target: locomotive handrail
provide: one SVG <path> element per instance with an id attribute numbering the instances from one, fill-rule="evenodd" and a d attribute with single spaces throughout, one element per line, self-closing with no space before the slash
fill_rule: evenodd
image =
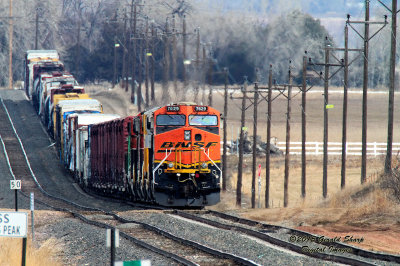
<path id="1" fill-rule="evenodd" d="M 210 155 L 205 152 L 205 148 L 200 148 L 202 149 L 204 153 L 212 163 L 220 172 L 220 176 L 222 176 L 222 171 L 216 164 L 209 156 Z M 209 153 L 209 149 L 207 149 L 208 151 Z"/>
<path id="2" fill-rule="evenodd" d="M 153 184 L 155 183 L 154 179 L 155 173 L 158 169 L 168 157 L 172 152 L 172 148 L 171 148 L 169 153 L 168 154 L 168 149 L 166 149 L 166 155 L 164 159 L 157 165 L 153 171 Z"/>

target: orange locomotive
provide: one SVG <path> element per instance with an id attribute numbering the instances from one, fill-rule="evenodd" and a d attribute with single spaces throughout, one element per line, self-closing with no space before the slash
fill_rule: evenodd
<path id="1" fill-rule="evenodd" d="M 153 114 L 154 124 L 153 128 L 154 154 L 153 159 L 150 171 L 152 172 L 154 197 L 159 204 L 163 205 L 186 206 L 197 206 L 212 205 L 220 202 L 220 183 L 222 173 L 220 167 L 220 137 L 219 133 L 220 117 L 220 113 L 212 107 L 206 106 L 199 106 L 195 104 L 187 103 L 182 103 L 163 107 L 154 111 Z M 150 114 L 144 113 L 145 117 Z"/>
<path id="2" fill-rule="evenodd" d="M 115 196 L 127 197 L 137 201 L 150 202 L 165 206 L 189 206 L 198 207 L 215 204 L 220 201 L 220 182 L 221 178 L 220 161 L 220 138 L 219 134 L 220 114 L 217 110 L 207 106 L 200 106 L 189 103 L 182 103 L 152 109 L 136 115 L 88 126 L 90 154 L 90 173 L 88 179 L 83 180 L 85 185 L 102 193 Z"/>

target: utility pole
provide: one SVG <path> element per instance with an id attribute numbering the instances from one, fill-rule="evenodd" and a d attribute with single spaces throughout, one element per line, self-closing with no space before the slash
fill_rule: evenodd
<path id="1" fill-rule="evenodd" d="M 127 73 L 131 78 L 133 80 L 132 74 L 132 70 L 131 66 L 132 62 L 132 37 L 133 19 L 134 1 L 134 0 L 131 1 L 130 9 L 129 28 L 128 44 L 128 62 L 127 69 L 128 67 Z M 127 80 L 125 88 L 125 92 L 128 92 L 129 86 L 129 81 Z"/>
<path id="2" fill-rule="evenodd" d="M 209 59 L 208 60 L 209 65 L 208 70 L 208 83 L 209 87 L 208 104 L 210 106 L 212 106 L 213 98 L 213 89 L 212 85 L 213 81 L 213 58 L 212 49 L 210 45 Z"/>
<path id="3" fill-rule="evenodd" d="M 41 6 L 40 8 L 38 4 L 37 3 L 38 7 L 37 6 L 35 10 L 36 10 L 36 15 L 34 23 L 35 23 L 35 38 L 34 49 L 37 50 L 38 50 L 39 38 L 39 23 L 45 22 L 39 20 L 39 12 L 43 13 L 42 12 Z M 29 21 L 32 22 L 34 21 Z"/>
<path id="4" fill-rule="evenodd" d="M 39 20 L 38 7 L 36 10 L 35 28 L 35 50 L 39 49 L 38 48 L 38 32 L 39 28 L 38 23 L 39 25 Z"/>
<path id="5" fill-rule="evenodd" d="M 266 157 L 266 179 L 265 198 L 265 208 L 269 208 L 269 200 L 270 178 L 270 159 L 271 137 L 271 127 L 272 105 L 272 65 L 270 65 L 269 74 L 268 89 L 267 104 L 268 102 L 267 121 L 267 136 Z"/>
<path id="6" fill-rule="evenodd" d="M 346 177 L 346 171 L 347 137 L 347 115 L 348 93 L 348 68 L 349 64 L 348 55 L 348 26 L 347 21 L 345 26 L 345 30 L 344 53 L 344 88 L 343 103 L 343 107 L 342 116 L 343 114 L 342 123 L 342 153 L 341 176 L 341 189 L 345 189 Z M 349 20 L 349 15 L 348 18 Z"/>
<path id="7" fill-rule="evenodd" d="M 302 166 L 301 185 L 301 192 L 302 198 L 305 198 L 306 194 L 306 140 L 306 99 L 307 85 L 306 81 L 307 75 L 307 56 L 303 56 L 303 68 L 302 73 L 303 71 L 302 84 L 302 105 L 301 103 L 302 111 L 302 155 L 301 153 L 302 159 Z"/>
<path id="8" fill-rule="evenodd" d="M 184 88 L 183 95 L 186 95 L 188 89 L 187 76 L 187 67 L 185 61 L 187 60 L 186 47 L 187 40 L 186 27 L 186 15 L 183 15 L 182 32 L 182 40 L 183 58 L 183 82 Z"/>
<path id="9" fill-rule="evenodd" d="M 303 199 L 306 197 L 306 93 L 314 86 L 312 85 L 308 87 L 307 86 L 307 73 L 308 61 L 309 59 L 307 55 L 307 51 L 305 51 L 305 56 L 303 56 L 302 82 L 302 86 L 298 86 L 302 93 L 302 102 L 301 106 L 302 112 L 302 145 L 301 158 L 302 164 L 301 185 L 301 195 Z"/>
<path id="10" fill-rule="evenodd" d="M 198 80 L 197 84 L 197 88 L 195 93 L 196 95 L 196 100 L 197 98 L 197 94 L 198 96 L 200 87 L 199 89 L 200 78 L 199 73 L 202 72 L 204 75 L 204 77 L 202 77 L 203 84 L 202 85 L 202 99 L 201 101 L 204 105 L 206 101 L 206 87 L 207 73 L 206 68 L 207 70 L 207 64 L 206 47 L 207 46 L 203 45 L 202 50 L 202 70 L 201 72 L 199 67 L 197 73 L 197 80 Z"/>
<path id="11" fill-rule="evenodd" d="M 152 53 L 151 60 L 151 98 L 151 102 L 154 103 L 155 101 L 155 59 L 154 55 L 155 51 L 155 43 L 156 35 L 154 25 L 154 23 L 152 23 L 151 30 L 152 39 L 151 46 L 151 55 Z"/>
<path id="12" fill-rule="evenodd" d="M 366 167 L 367 161 L 366 163 L 367 157 L 366 151 L 367 139 L 367 103 L 368 81 L 368 68 L 369 46 L 369 14 L 370 16 L 369 1 L 371 0 L 365 0 L 365 8 L 364 41 L 364 58 L 363 81 L 363 92 L 362 115 L 362 153 L 361 176 L 361 184 L 366 183 Z"/>
<path id="13" fill-rule="evenodd" d="M 164 60 L 163 79 L 163 86 L 162 98 L 165 102 L 169 102 L 170 99 L 168 90 L 169 88 L 169 83 L 168 85 L 169 77 L 169 68 L 170 64 L 169 57 L 170 59 L 169 52 L 169 31 L 168 18 L 167 18 L 165 27 L 164 36 Z"/>
<path id="14" fill-rule="evenodd" d="M 258 92 L 259 74 L 259 70 L 257 67 L 255 71 L 256 73 L 256 80 L 254 88 L 255 88 L 253 102 L 254 100 L 253 117 L 253 145 L 252 150 L 253 154 L 252 171 L 252 180 L 251 207 L 255 209 L 255 196 L 256 177 L 256 173 L 257 149 L 257 124 L 258 116 L 257 118 L 258 112 L 257 108 L 258 106 Z"/>
<path id="15" fill-rule="evenodd" d="M 117 38 L 118 37 L 114 36 L 114 44 L 113 42 L 114 50 L 114 54 L 113 71 L 113 77 L 112 88 L 114 89 L 116 83 L 117 71 Z"/>
<path id="16" fill-rule="evenodd" d="M 370 0 L 365 0 L 365 21 L 347 21 L 348 25 L 357 33 L 364 43 L 364 49 L 363 53 L 364 59 L 363 84 L 363 92 L 362 115 L 362 152 L 361 175 L 361 184 L 365 183 L 366 179 L 366 173 L 367 161 L 366 163 L 367 156 L 366 152 L 367 138 L 367 103 L 368 81 L 368 63 L 369 45 L 369 41 L 381 30 L 387 25 L 386 16 L 384 22 L 371 22 L 369 19 L 369 4 Z M 370 37 L 369 28 L 370 24 L 383 24 L 383 26 Z M 364 24 L 364 35 L 361 35 L 351 24 Z"/>
<path id="17" fill-rule="evenodd" d="M 80 76 L 79 74 L 80 56 L 80 41 L 81 23 L 81 10 L 79 10 L 78 28 L 77 33 L 77 38 L 76 51 L 75 68 L 76 75 L 79 77 Z M 116 16 L 116 14 L 114 15 Z M 114 18 L 116 19 L 116 17 Z"/>
<path id="18" fill-rule="evenodd" d="M 391 34 L 391 50 L 390 59 L 389 82 L 389 86 L 388 109 L 388 127 L 387 146 L 387 150 L 385 162 L 385 173 L 390 174 L 392 170 L 392 155 L 393 133 L 394 96 L 395 84 L 395 78 L 396 56 L 396 47 L 397 25 L 397 14 L 400 10 L 397 10 L 397 0 L 392 0 L 392 8 L 387 7 L 382 1 L 378 0 L 392 15 Z"/>
<path id="19" fill-rule="evenodd" d="M 224 110 L 223 131 L 223 145 L 222 166 L 222 190 L 226 192 L 227 172 L 227 153 L 226 155 L 227 149 L 227 129 L 228 109 L 228 69 L 224 68 L 225 79 L 224 94 Z"/>
<path id="20" fill-rule="evenodd" d="M 141 108 L 142 103 L 142 99 L 143 99 L 142 95 L 142 91 L 143 73 L 143 42 L 144 41 L 140 40 L 138 42 L 138 80 L 137 97 L 137 101 L 138 111 L 141 112 L 142 110 L 142 106 Z"/>
<path id="21" fill-rule="evenodd" d="M 245 119 L 246 99 L 247 79 L 246 77 L 244 86 L 242 88 L 242 97 L 241 118 L 240 138 L 239 151 L 239 155 L 238 170 L 237 183 L 236 202 L 236 206 L 241 207 L 241 199 L 242 179 L 243 158 L 244 140 Z"/>
<path id="22" fill-rule="evenodd" d="M 348 47 L 342 48 L 335 48 L 330 45 L 327 36 L 325 39 L 325 63 L 313 63 L 309 57 L 309 65 L 317 66 L 324 66 L 325 70 L 325 74 L 322 78 L 322 72 L 317 72 L 314 68 L 314 70 L 324 81 L 324 136 L 323 159 L 323 197 L 326 198 L 327 196 L 327 178 L 328 156 L 328 109 L 333 108 L 333 105 L 329 105 L 328 98 L 328 94 L 329 80 L 333 77 L 343 68 L 348 72 L 348 66 L 358 58 L 358 56 L 349 63 L 347 58 L 347 64 L 344 59 L 339 60 L 333 53 L 332 56 L 338 63 L 330 63 L 329 60 L 331 54 L 330 51 L 345 51 L 345 58 L 348 51 L 355 51 L 359 52 L 363 50 L 359 49 L 348 49 Z M 343 116 L 344 118 L 343 123 L 343 132 L 347 131 L 346 130 L 347 106 L 347 74 L 345 74 L 345 87 L 344 94 L 345 94 L 343 106 L 344 106 Z M 344 133 L 342 136 L 342 179 L 343 181 L 345 170 L 346 151 L 345 144 L 346 134 Z M 329 72 L 329 67 L 340 67 L 330 75 Z M 349 19 L 347 23 L 348 26 Z"/>
<path id="23" fill-rule="evenodd" d="M 326 198 L 327 196 L 327 178 L 328 156 L 328 102 L 329 104 L 328 98 L 329 76 L 329 61 L 330 51 L 328 48 L 328 40 L 326 37 L 325 50 L 325 58 L 324 85 L 324 107 L 323 105 L 324 111 L 324 123 L 323 146 L 323 197 Z"/>
<path id="24" fill-rule="evenodd" d="M 137 3 L 132 0 L 133 12 L 133 43 L 132 62 L 132 70 L 131 89 L 131 102 L 134 103 L 135 103 L 135 97 L 136 75 L 136 53 L 137 55 L 136 48 L 136 41 L 137 35 L 136 37 L 137 17 Z"/>
<path id="25" fill-rule="evenodd" d="M 127 49 L 126 50 L 127 42 L 127 33 L 126 35 L 127 29 L 127 14 L 125 9 L 124 11 L 124 19 L 123 38 L 123 43 L 122 47 L 123 51 L 122 64 L 122 78 L 123 82 L 125 80 L 123 83 L 123 87 L 126 87 L 128 82 L 128 79 L 126 59 Z"/>
<path id="26" fill-rule="evenodd" d="M 198 101 L 199 87 L 200 80 L 199 76 L 200 68 L 199 70 L 200 58 L 200 29 L 199 26 L 196 30 L 196 37 L 197 35 L 196 44 L 196 51 L 195 70 L 195 75 L 196 81 L 195 79 L 194 97 L 194 101 L 196 102 Z M 205 56 L 205 50 L 203 50 L 203 56 Z M 204 101 L 201 102 L 204 103 Z M 203 58 L 204 60 L 204 57 Z"/>
<path id="27" fill-rule="evenodd" d="M 178 94 L 177 75 L 177 52 L 176 29 L 176 24 L 175 15 L 173 15 L 172 20 L 172 61 L 171 59 L 172 65 L 172 75 L 174 90 L 176 97 L 177 97 L 179 93 Z M 179 99 L 181 96 L 180 94 Z"/>
<path id="28" fill-rule="evenodd" d="M 271 128 L 272 101 L 285 92 L 287 86 L 273 88 L 279 92 L 279 93 L 276 97 L 272 99 L 272 65 L 270 65 L 268 88 L 263 88 L 258 85 L 259 76 L 257 72 L 257 81 L 254 86 L 254 90 L 247 90 L 247 76 L 245 80 L 245 86 L 241 88 L 243 96 L 234 98 L 231 94 L 231 99 L 242 99 L 241 118 L 241 124 L 239 152 L 238 173 L 237 196 L 237 205 L 241 200 L 241 193 L 243 157 L 244 148 L 240 145 L 244 144 L 244 131 L 248 129 L 245 126 L 245 111 L 253 105 L 254 105 L 254 112 L 253 116 L 254 122 L 253 127 L 253 145 L 252 180 L 252 208 L 255 208 L 255 184 L 256 164 L 257 128 L 258 104 L 265 99 L 268 103 L 267 132 L 266 164 L 266 178 L 265 205 L 267 209 L 269 205 L 270 167 Z M 246 107 L 246 102 L 247 98 L 251 102 L 249 106 Z M 266 91 L 268 92 L 267 98 L 261 93 Z M 254 93 L 252 97 L 247 97 L 247 93 Z M 258 100 L 261 95 L 262 100 Z"/>
<path id="29" fill-rule="evenodd" d="M 288 191 L 289 175 L 290 153 L 290 130 L 291 108 L 291 102 L 292 82 L 293 78 L 291 72 L 291 66 L 290 64 L 288 73 L 289 75 L 289 80 L 287 96 L 287 109 L 286 130 L 286 142 L 285 163 L 284 184 L 284 207 L 288 207 Z"/>
<path id="30" fill-rule="evenodd" d="M 12 56 L 13 48 L 13 21 L 12 4 L 12 0 L 9 0 L 9 89 L 13 89 L 13 71 L 12 64 L 13 60 Z"/>
<path id="31" fill-rule="evenodd" d="M 149 53 L 148 33 L 149 29 L 148 24 L 148 18 L 146 15 L 145 22 L 145 31 L 144 35 L 145 43 L 145 87 L 146 103 L 146 107 L 150 106 L 149 105 L 150 100 L 149 93 L 149 63 L 148 61 L 150 56 Z"/>

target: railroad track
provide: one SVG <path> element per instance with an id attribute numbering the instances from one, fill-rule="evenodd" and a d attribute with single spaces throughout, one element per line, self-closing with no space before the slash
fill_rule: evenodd
<path id="1" fill-rule="evenodd" d="M 122 218 L 115 213 L 98 208 L 83 206 L 66 199 L 52 195 L 42 188 L 31 168 L 22 144 L 17 133 L 13 128 L 11 119 L 3 102 L 0 108 L 0 136 L 5 152 L 8 156 L 9 163 L 14 175 L 23 181 L 23 188 L 21 193 L 28 198 L 28 192 L 35 191 L 35 202 L 56 210 L 70 213 L 84 222 L 102 228 L 115 228 L 121 230 L 121 236 L 127 239 L 134 245 L 138 245 L 175 261 L 179 264 L 188 265 L 255 265 L 256 263 L 250 260 L 211 248 L 205 245 L 179 237 L 157 227 L 132 219 Z M 251 236 L 298 253 L 324 260 L 354 265 L 372 265 L 387 262 L 400 263 L 399 256 L 377 253 L 363 250 L 355 247 L 351 247 L 354 256 L 339 256 L 317 252 L 311 253 L 301 251 L 301 244 L 290 243 L 289 238 L 292 234 L 299 238 L 315 239 L 319 237 L 302 231 L 278 226 L 265 224 L 228 215 L 223 213 L 211 211 L 166 211 L 160 210 L 166 214 L 176 215 L 221 229 L 232 230 Z M 349 247 L 340 243 L 334 243 L 337 248 L 347 248 Z M 283 235 L 279 239 L 278 234 Z M 360 259 L 362 257 L 368 260 Z"/>
<path id="2" fill-rule="evenodd" d="M 182 211 L 174 210 L 165 212 L 221 229 L 235 231 L 248 236 L 254 237 L 280 247 L 302 254 L 324 260 L 353 265 L 380 265 L 384 263 L 392 263 L 396 265 L 400 263 L 400 256 L 368 251 L 357 247 L 348 245 L 338 241 L 328 241 L 332 239 L 299 230 L 280 226 L 267 224 L 251 220 L 241 218 L 223 213 L 209 210 L 203 211 Z M 306 244 L 318 251 L 312 252 L 308 249 L 303 248 Z M 342 254 L 340 256 L 335 254 Z M 321 252 L 323 250 L 326 252 Z"/>
<path id="3" fill-rule="evenodd" d="M 24 183 L 23 188 L 19 193 L 26 197 L 29 197 L 28 192 L 36 191 L 35 202 L 55 210 L 60 211 L 67 212 L 86 223 L 102 228 L 112 228 L 121 230 L 121 236 L 137 245 L 173 260 L 180 264 L 187 265 L 258 265 L 250 261 L 228 253 L 209 248 L 203 245 L 173 235 L 156 227 L 135 221 L 122 218 L 115 213 L 100 209 L 81 205 L 64 198 L 53 195 L 47 192 L 39 183 L 31 167 L 22 143 L 14 127 L 5 105 L 1 99 L 0 114 L 0 121 L 4 121 L 0 124 L 0 138 L 5 155 L 9 165 L 10 171 L 14 178 L 17 176 Z M 130 226 L 123 228 L 123 224 L 130 224 Z"/>

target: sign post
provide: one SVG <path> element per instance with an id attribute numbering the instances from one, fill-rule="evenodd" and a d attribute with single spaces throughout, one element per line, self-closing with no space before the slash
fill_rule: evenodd
<path id="1" fill-rule="evenodd" d="M 30 194 L 30 204 L 31 216 L 31 220 L 32 236 L 32 243 L 34 240 L 34 194 L 32 191 Z"/>
<path id="2" fill-rule="evenodd" d="M 17 213 L 18 209 L 18 199 L 17 192 L 19 191 L 16 191 L 21 189 L 21 180 L 10 180 L 10 189 L 14 190 L 15 192 L 15 210 Z"/>
<path id="3" fill-rule="evenodd" d="M 111 258 L 110 265 L 113 266 L 114 266 L 115 258 L 115 247 L 119 247 L 119 230 L 114 228 L 112 228 L 106 230 L 106 247 L 110 247 L 111 254 Z"/>
<path id="4" fill-rule="evenodd" d="M 258 169 L 258 208 L 261 208 L 260 198 L 261 192 L 261 164 L 259 164 Z"/>

